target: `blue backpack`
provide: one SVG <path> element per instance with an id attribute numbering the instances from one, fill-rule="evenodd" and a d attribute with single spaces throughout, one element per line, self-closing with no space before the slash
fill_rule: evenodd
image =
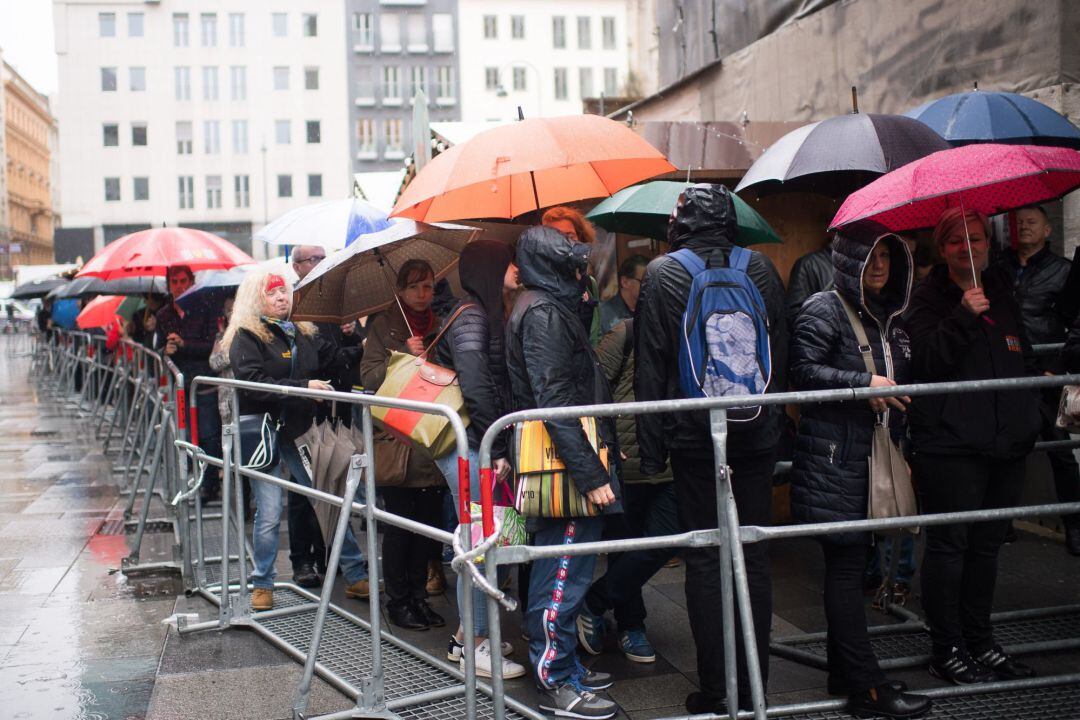
<path id="1" fill-rule="evenodd" d="M 684 248 L 670 254 L 693 277 L 680 331 L 679 371 L 681 389 L 688 398 L 715 397 L 731 395 L 764 394 L 771 378 L 771 358 L 767 316 L 760 292 L 746 272 L 752 252 L 736 245 L 730 252 L 727 267 L 711 268 L 693 251 Z M 757 418 L 761 411 L 761 406 L 728 409 L 729 420 L 748 421 Z"/>

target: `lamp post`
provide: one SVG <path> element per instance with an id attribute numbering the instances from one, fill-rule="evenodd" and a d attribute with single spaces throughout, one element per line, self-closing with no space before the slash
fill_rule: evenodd
<path id="1" fill-rule="evenodd" d="M 536 112 L 537 116 L 543 116 L 542 101 L 542 80 L 540 72 L 531 62 L 523 60 L 513 60 L 499 66 L 500 72 L 508 67 L 512 69 L 519 66 L 527 67 L 533 70 L 536 75 L 536 95 L 537 105 Z M 496 90 L 497 97 L 504 98 L 509 95 L 501 81 Z"/>

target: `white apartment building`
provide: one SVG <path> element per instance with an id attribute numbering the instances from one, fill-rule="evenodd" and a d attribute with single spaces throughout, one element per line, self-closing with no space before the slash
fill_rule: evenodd
<path id="1" fill-rule="evenodd" d="M 349 195 L 352 184 L 345 48 L 345 0 L 266 3 L 261 0 L 53 0 L 59 83 L 57 105 L 65 229 L 57 234 L 57 257 L 63 261 L 92 239 L 91 253 L 122 234 L 161 223 L 205 229 L 228 238 L 260 259 L 268 250 L 259 242 L 252 248 L 251 234 L 266 222 L 299 205 Z"/>
<path id="2" fill-rule="evenodd" d="M 526 117 L 581 114 L 583 98 L 622 96 L 628 79 L 630 55 L 627 34 L 627 0 L 592 0 L 586 2 L 563 0 L 459 0 L 458 10 L 462 111 L 463 122 L 516 119 L 519 105 Z"/>

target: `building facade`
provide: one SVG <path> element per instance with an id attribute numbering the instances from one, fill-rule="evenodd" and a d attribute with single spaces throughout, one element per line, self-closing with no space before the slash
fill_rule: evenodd
<path id="1" fill-rule="evenodd" d="M 349 153 L 347 71 L 340 54 L 345 44 L 345 0 L 315 0 L 271 6 L 257 0 L 163 0 L 159 2 L 54 0 L 54 19 L 59 78 L 57 110 L 65 220 L 58 260 L 73 260 L 72 253 L 93 250 L 130 231 L 163 224 L 207 229 L 232 241 L 258 258 L 265 257 L 269 248 L 251 243 L 252 232 L 290 209 L 316 200 L 349 195 L 352 180 Z"/>
<path id="2" fill-rule="evenodd" d="M 624 96 L 627 91 L 631 54 L 628 50 L 627 9 L 629 0 L 595 0 L 585 3 L 562 0 L 460 0 L 458 4 L 462 107 L 462 120 L 471 122 L 515 119 L 520 106 L 525 117 L 581 114 L 584 98 Z"/>
<path id="3" fill-rule="evenodd" d="M 5 237 L 0 237 L 0 274 L 5 280 L 10 278 L 14 267 L 20 265 L 53 263 L 53 229 L 54 225 L 51 139 L 56 129 L 56 122 L 51 113 L 48 98 L 38 92 L 7 63 L 0 64 L 0 75 L 4 89 L 2 107 L 4 122 L 3 133 L 5 185 L 1 194 L 6 196 L 4 216 L 0 216 L 0 225 L 6 227 Z"/>
<path id="4" fill-rule="evenodd" d="M 397 170 L 414 150 L 413 100 L 418 90 L 422 90 L 427 99 L 427 114 L 431 121 L 460 120 L 461 106 L 458 59 L 458 0 L 347 0 L 347 30 L 346 45 L 350 118 L 350 155 L 354 171 L 359 173 Z"/>

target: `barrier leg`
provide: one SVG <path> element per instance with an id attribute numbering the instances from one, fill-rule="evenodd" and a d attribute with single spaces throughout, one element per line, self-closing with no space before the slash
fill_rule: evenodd
<path id="1" fill-rule="evenodd" d="M 146 428 L 134 475 L 131 479 L 130 486 L 131 495 L 128 499 L 124 514 L 124 519 L 129 519 L 134 508 L 135 501 L 139 493 L 139 487 L 142 482 L 143 473 L 145 469 L 147 457 L 150 450 L 151 441 L 155 434 L 160 435 L 161 404 L 158 400 L 150 414 L 150 422 Z M 144 500 L 149 501 L 149 492 Z"/>
<path id="2" fill-rule="evenodd" d="M 486 596 L 484 600 L 487 604 L 489 639 L 489 645 L 493 650 L 493 658 L 501 658 L 501 616 L 499 603 L 494 597 Z M 504 680 L 501 660 L 492 661 L 492 676 L 491 680 L 494 715 L 496 720 L 505 720 Z M 499 548 L 493 547 L 485 554 L 485 575 L 492 587 L 499 588 L 497 555 Z M 472 668 L 473 675 L 471 681 L 468 673 L 466 674 L 467 692 L 472 691 L 473 709 L 475 713 L 475 659 Z M 467 579 L 465 597 L 470 597 L 472 593 L 472 579 L 470 574 L 466 572 L 460 575 L 459 582 Z M 472 618 L 470 613 L 466 633 L 467 638 L 471 628 Z M 469 532 L 469 539 L 471 542 L 471 529 L 468 525 L 461 527 Z"/>
<path id="3" fill-rule="evenodd" d="M 232 623 L 233 611 L 229 589 L 229 572 L 230 558 L 229 545 L 232 486 L 240 481 L 233 461 L 238 439 L 234 434 L 236 430 L 236 421 L 223 427 L 222 432 L 223 436 L 222 451 L 223 466 L 222 509 L 221 515 L 222 525 L 221 557 L 220 566 L 221 571 L 219 617 L 219 627 L 226 628 Z"/>
<path id="4" fill-rule="evenodd" d="M 736 628 L 734 614 L 733 574 L 730 549 L 732 540 L 726 521 L 727 505 L 730 501 L 727 490 L 729 486 L 726 455 L 727 422 L 725 409 L 710 410 L 710 427 L 714 448 L 718 527 L 723 530 L 719 547 L 722 592 L 724 599 L 721 610 L 722 615 L 725 668 L 726 700 L 729 716 L 735 718 L 738 712 L 738 689 L 737 674 L 738 670 Z"/>
<path id="5" fill-rule="evenodd" d="M 144 497 L 132 552 L 124 562 L 124 567 L 138 564 L 141 545 L 158 476 L 164 449 L 164 440 L 166 433 L 165 420 L 157 430 L 153 459 Z M 133 503 L 138 494 L 134 490 L 129 502 Z"/>

